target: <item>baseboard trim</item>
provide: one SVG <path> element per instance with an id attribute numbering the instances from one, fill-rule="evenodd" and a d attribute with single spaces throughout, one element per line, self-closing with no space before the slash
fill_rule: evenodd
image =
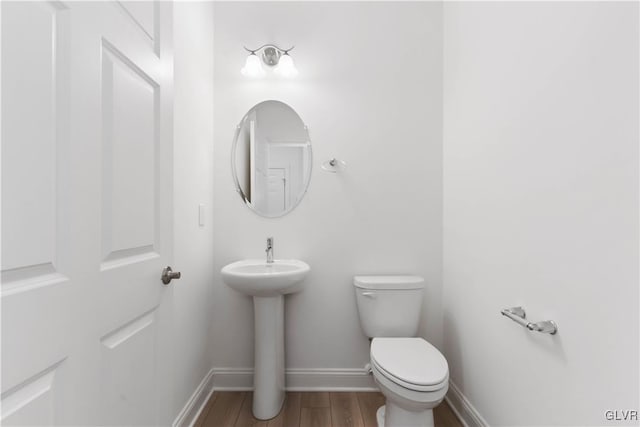
<path id="1" fill-rule="evenodd" d="M 290 391 L 378 391 L 372 376 L 365 369 L 287 369 L 285 373 L 286 389 Z M 228 391 L 253 390 L 253 368 L 213 368 L 213 389 Z"/>
<path id="2" fill-rule="evenodd" d="M 461 391 L 457 385 L 452 380 L 449 383 L 449 389 L 445 399 L 456 415 L 458 417 L 465 427 L 489 427 L 489 425 Z"/>
<path id="3" fill-rule="evenodd" d="M 285 371 L 287 391 L 379 391 L 371 375 L 365 369 L 289 369 Z M 214 391 L 249 391 L 253 389 L 253 368 L 212 368 L 205 376 L 176 418 L 173 423 L 172 427 L 192 427 Z M 450 381 L 448 392 L 445 399 L 456 415 L 465 427 L 489 427 L 489 425 L 452 380 Z"/>
<path id="4" fill-rule="evenodd" d="M 190 427 L 194 425 L 199 416 L 210 397 L 213 392 L 214 374 L 214 369 L 211 369 L 205 376 L 174 421 L 172 425 L 174 427 Z"/>
<path id="5" fill-rule="evenodd" d="M 290 369 L 285 372 L 286 378 L 287 390 L 296 391 L 378 391 L 372 375 L 364 369 Z"/>

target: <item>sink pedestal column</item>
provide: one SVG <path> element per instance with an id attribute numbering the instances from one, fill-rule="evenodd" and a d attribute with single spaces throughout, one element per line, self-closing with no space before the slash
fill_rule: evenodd
<path id="1" fill-rule="evenodd" d="M 253 296 L 255 329 L 254 334 L 255 339 L 254 360 L 254 377 L 253 414 L 256 418 L 264 420 L 273 418 L 279 413 L 284 402 L 285 392 L 284 345 L 284 295 L 268 297 Z"/>

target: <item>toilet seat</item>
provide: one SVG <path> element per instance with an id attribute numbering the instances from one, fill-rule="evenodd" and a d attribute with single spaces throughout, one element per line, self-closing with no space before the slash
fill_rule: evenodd
<path id="1" fill-rule="evenodd" d="M 406 338 L 374 338 L 371 347 L 371 362 L 384 377 L 396 384 L 410 390 L 422 392 L 436 391 L 446 386 L 448 381 L 448 365 L 443 355 L 432 345 L 421 338 Z"/>

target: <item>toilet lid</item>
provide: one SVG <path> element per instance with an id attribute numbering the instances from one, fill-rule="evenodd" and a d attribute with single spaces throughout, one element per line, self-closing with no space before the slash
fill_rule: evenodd
<path id="1" fill-rule="evenodd" d="M 429 386 L 441 384 L 448 378 L 448 364 L 443 355 L 431 344 L 421 338 L 374 338 L 371 347 L 371 359 L 383 372 L 389 379 L 415 386 Z"/>

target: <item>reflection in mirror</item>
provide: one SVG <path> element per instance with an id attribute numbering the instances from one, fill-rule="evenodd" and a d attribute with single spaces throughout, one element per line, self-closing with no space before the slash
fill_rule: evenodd
<path id="1" fill-rule="evenodd" d="M 246 205 L 262 216 L 271 217 L 281 216 L 294 209 L 304 196 L 310 180 L 312 159 L 311 144 L 306 126 L 296 112 L 286 104 L 279 101 L 270 100 L 259 103 L 246 114 L 238 126 L 232 150 L 232 167 L 236 186 Z"/>

